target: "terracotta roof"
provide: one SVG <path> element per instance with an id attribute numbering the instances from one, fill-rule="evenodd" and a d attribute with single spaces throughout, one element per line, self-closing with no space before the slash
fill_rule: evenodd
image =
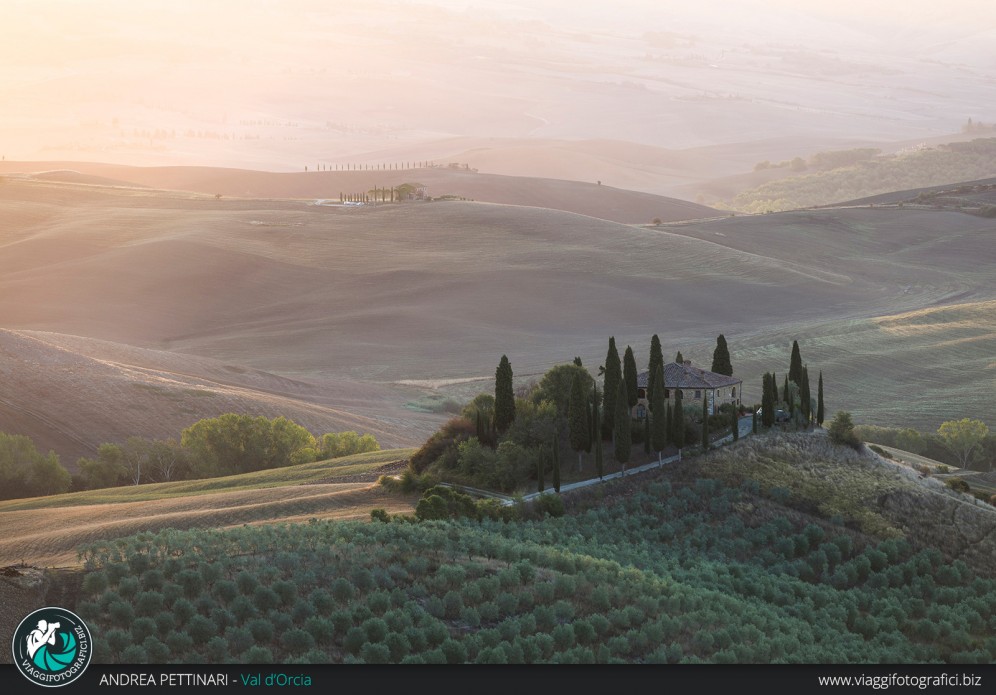
<path id="1" fill-rule="evenodd" d="M 687 362 L 680 364 L 671 362 L 664 366 L 664 379 L 666 388 L 697 389 L 712 389 L 732 386 L 742 383 L 741 379 L 732 376 L 728 376 L 697 368 Z M 649 388 L 649 371 L 638 373 L 637 382 L 639 388 Z"/>

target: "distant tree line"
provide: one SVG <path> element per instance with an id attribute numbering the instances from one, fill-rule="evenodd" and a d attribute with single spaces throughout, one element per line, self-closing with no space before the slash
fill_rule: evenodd
<path id="1" fill-rule="evenodd" d="M 982 421 L 965 418 L 961 420 L 944 422 L 935 433 L 923 432 L 910 428 L 898 428 L 869 425 L 857 425 L 855 430 L 863 440 L 891 447 L 936 460 L 951 466 L 992 472 L 996 467 L 996 437 Z"/>
<path id="2" fill-rule="evenodd" d="M 364 203 L 381 202 L 398 202 L 418 199 L 424 189 L 416 184 L 405 183 L 392 187 L 375 187 L 366 192 L 354 193 L 339 192 L 339 202 L 360 202 Z"/>
<path id="3" fill-rule="evenodd" d="M 28 436 L 7 434 L 0 432 L 0 499 L 5 499 L 56 494 L 68 491 L 71 484 L 71 475 L 59 462 L 58 457 L 54 452 L 43 454 L 38 451 L 33 441 Z"/>
<path id="4" fill-rule="evenodd" d="M 381 450 L 374 436 L 350 431 L 324 434 L 317 439 L 304 428 L 283 417 L 271 419 L 230 413 L 218 417 L 200 420 L 184 430 L 180 440 L 152 440 L 132 436 L 122 444 L 106 443 L 99 446 L 96 455 L 78 459 L 78 473 L 72 476 L 60 463 L 54 451 L 42 456 L 29 437 L 0 433 L 0 499 L 55 494 L 76 490 L 94 489 L 146 483 L 215 477 L 288 466 Z"/>
<path id="5" fill-rule="evenodd" d="M 319 162 L 314 171 L 365 171 L 410 170 L 432 168 L 436 168 L 442 166 L 434 162 L 422 160 L 423 161 L 412 161 L 369 164 L 371 163 L 325 163 Z M 305 171 L 309 171 L 308 166 L 305 166 Z M 468 165 L 462 165 L 463 168 L 468 168 Z"/>

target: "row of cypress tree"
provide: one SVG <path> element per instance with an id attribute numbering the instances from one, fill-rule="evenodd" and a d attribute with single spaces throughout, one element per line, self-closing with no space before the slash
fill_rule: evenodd
<path id="1" fill-rule="evenodd" d="M 572 382 L 567 416 L 569 444 L 578 455 L 578 470 L 582 469 L 584 452 L 594 453 L 597 474 L 603 476 L 603 439 L 610 437 L 613 443 L 614 456 L 624 471 L 632 453 L 631 409 L 638 401 L 637 371 L 633 349 L 628 345 L 621 361 L 614 337 L 610 337 L 605 365 L 599 369 L 603 379 L 602 410 L 596 382 L 590 393 L 577 375 Z M 664 398 L 664 360 L 659 336 L 655 334 L 651 340 L 647 394 L 650 412 L 644 426 L 644 447 L 646 454 L 656 450 L 660 461 L 662 450 L 672 443 L 680 452 L 684 445 L 684 422 L 680 391 L 676 391 L 674 409 Z M 495 442 L 498 435 L 506 431 L 516 417 L 511 365 L 504 354 L 496 371 L 494 420 L 490 426 L 479 419 L 477 426 L 479 440 Z M 822 371 L 819 377 L 817 413 L 812 413 L 808 368 L 802 362 L 798 342 L 794 340 L 789 372 L 782 388 L 782 400 L 787 399 L 794 411 L 794 392 L 787 384 L 794 383 L 799 393 L 801 414 L 807 423 L 814 420 L 822 426 L 824 413 Z M 779 396 L 775 374 L 764 374 L 761 424 L 768 428 L 774 424 L 774 412 Z M 559 439 L 555 436 L 548 456 L 542 455 L 538 464 L 538 488 L 544 490 L 544 472 L 548 460 L 553 464 L 555 490 L 560 490 Z M 732 376 L 733 369 L 725 336 L 719 334 L 711 371 Z M 702 448 L 709 449 L 709 420 L 706 402 L 703 398 Z M 734 440 L 739 438 L 738 415 L 733 411 L 730 426 Z M 753 431 L 757 432 L 757 413 L 752 416 Z M 675 362 L 683 362 L 682 354 L 678 351 Z M 580 358 L 573 361 L 580 366 Z"/>
<path id="2" fill-rule="evenodd" d="M 775 407 L 778 402 L 784 402 L 788 405 L 791 415 L 796 414 L 795 394 L 797 389 L 799 396 L 799 411 L 807 426 L 814 421 L 821 427 L 825 417 L 823 381 L 822 370 L 819 374 L 816 412 L 812 413 L 812 398 L 808 366 L 803 364 L 798 341 L 794 340 L 792 350 L 789 371 L 785 378 L 780 399 L 777 384 L 777 379 L 775 373 L 766 373 L 763 378 L 762 387 L 762 424 L 767 428 L 775 423 Z M 790 383 L 794 385 L 796 389 L 790 388 Z"/>

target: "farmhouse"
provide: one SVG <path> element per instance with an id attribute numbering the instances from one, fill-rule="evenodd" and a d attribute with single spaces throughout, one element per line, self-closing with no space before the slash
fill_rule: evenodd
<path id="1" fill-rule="evenodd" d="M 698 402 L 701 408 L 701 399 L 706 398 L 709 414 L 714 414 L 720 405 L 727 403 L 739 406 L 741 402 L 742 380 L 736 377 L 719 374 L 692 366 L 691 361 L 686 360 L 682 363 L 669 363 L 664 366 L 664 399 L 673 406 L 676 392 L 680 390 L 683 406 Z M 637 375 L 638 401 L 633 410 L 633 418 L 645 419 L 649 405 L 647 394 L 650 376 L 648 370 Z"/>

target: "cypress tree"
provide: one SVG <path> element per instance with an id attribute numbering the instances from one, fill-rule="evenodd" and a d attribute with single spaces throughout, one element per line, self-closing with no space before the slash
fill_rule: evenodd
<path id="1" fill-rule="evenodd" d="M 675 359 L 675 363 L 680 364 L 678 365 L 683 364 L 684 360 L 681 351 L 677 351 Z"/>
<path id="2" fill-rule="evenodd" d="M 477 410 L 476 415 L 476 430 L 478 441 L 483 444 L 485 441 L 485 434 L 482 414 L 480 410 Z"/>
<path id="3" fill-rule="evenodd" d="M 638 391 L 637 372 L 634 353 L 631 347 L 627 346 L 624 354 L 623 367 L 624 381 L 626 385 L 627 399 L 629 408 L 633 408 L 638 403 Z"/>
<path id="4" fill-rule="evenodd" d="M 764 427 L 769 428 L 774 425 L 775 395 L 775 378 L 774 374 L 766 373 L 763 380 L 762 403 L 762 423 Z"/>
<path id="5" fill-rule="evenodd" d="M 801 386 L 802 376 L 802 361 L 799 346 L 797 340 L 794 340 L 793 343 L 790 361 L 790 367 L 788 375 L 788 379 Z"/>
<path id="6" fill-rule="evenodd" d="M 616 409 L 616 401 L 622 379 L 620 362 L 614 338 L 611 336 L 604 369 L 603 396 L 603 427 L 606 434 L 614 435 L 614 429 Z M 624 391 L 623 401 L 626 402 L 626 396 Z"/>
<path id="7" fill-rule="evenodd" d="M 705 396 L 705 392 L 703 392 L 702 407 L 702 441 L 701 443 L 703 452 L 709 450 L 709 432 L 707 399 Z"/>
<path id="8" fill-rule="evenodd" d="M 733 372 L 730 356 L 726 340 L 723 334 L 720 334 L 717 339 L 717 344 L 713 356 L 713 360 L 711 368 L 712 372 L 729 376 L 732 376 Z"/>
<path id="9" fill-rule="evenodd" d="M 773 403 L 776 404 L 780 402 L 777 384 L 777 380 L 776 373 L 772 372 L 770 376 L 772 383 L 772 391 Z"/>
<path id="10" fill-rule="evenodd" d="M 574 360 L 574 364 L 577 366 L 583 366 L 581 358 L 579 356 L 575 356 Z"/>
<path id="11" fill-rule="evenodd" d="M 568 406 L 568 418 L 569 440 L 571 448 L 578 454 L 578 471 L 582 471 L 582 453 L 589 448 L 590 442 L 588 429 L 589 419 L 588 405 L 584 386 L 579 375 L 575 374 L 572 382 L 570 398 Z"/>
<path id="12" fill-rule="evenodd" d="M 560 468 L 559 445 L 557 434 L 554 432 L 552 450 L 553 454 L 553 486 L 556 492 L 560 493 Z"/>
<path id="13" fill-rule="evenodd" d="M 601 440 L 601 433 L 599 425 L 598 410 L 597 402 L 599 397 L 597 389 L 597 383 L 593 383 L 593 390 L 590 405 L 588 412 L 589 417 L 588 426 L 589 435 L 587 451 L 591 454 L 593 445 L 596 440 Z"/>
<path id="14" fill-rule="evenodd" d="M 803 417 L 808 428 L 811 421 L 811 407 L 810 386 L 808 372 L 808 367 L 804 365 L 802 369 L 802 378 L 800 388 L 801 408 Z"/>
<path id="15" fill-rule="evenodd" d="M 650 422 L 651 416 L 648 412 L 648 416 L 644 418 L 644 430 L 643 434 L 644 444 L 644 453 L 649 456 L 651 452 L 651 431 Z"/>
<path id="16" fill-rule="evenodd" d="M 502 355 L 499 366 L 496 371 L 495 398 L 495 427 L 498 433 L 504 433 L 515 419 L 515 406 L 513 386 L 513 373 L 507 355 Z"/>
<path id="17" fill-rule="evenodd" d="M 739 438 L 739 420 L 737 411 L 735 408 L 732 412 L 732 427 L 733 441 L 737 441 Z"/>
<path id="18" fill-rule="evenodd" d="M 671 404 L 668 401 L 666 408 L 666 435 L 668 443 L 673 443 L 674 439 L 674 435 L 673 416 Z"/>
<path id="19" fill-rule="evenodd" d="M 789 386 L 789 377 L 786 373 L 782 390 L 782 402 L 788 403 L 791 397 Z"/>
<path id="20" fill-rule="evenodd" d="M 603 460 L 603 454 L 602 439 L 600 435 L 596 440 L 594 446 L 595 464 L 596 472 L 600 480 L 603 478 L 604 471 Z M 597 419 L 597 405 L 596 407 L 596 421 Z"/>
<path id="21" fill-rule="evenodd" d="M 663 388 L 655 390 L 653 397 L 653 417 L 651 438 L 653 450 L 658 452 L 659 464 L 662 460 L 661 450 L 666 447 L 668 439 L 668 426 L 670 415 L 670 407 L 664 403 Z M 655 382 L 658 378 L 663 382 L 663 365 L 657 365 Z"/>
<path id="22" fill-rule="evenodd" d="M 681 458 L 681 451 L 685 443 L 685 423 L 682 402 L 682 398 L 680 390 L 676 390 L 675 405 L 673 416 L 674 436 L 673 441 L 679 452 L 679 462 Z"/>
<path id="23" fill-rule="evenodd" d="M 824 394 L 822 372 L 820 370 L 818 385 L 818 398 L 816 420 L 818 426 L 822 427 L 824 419 Z"/>
<path id="24" fill-rule="evenodd" d="M 655 405 L 655 393 L 658 388 L 663 389 L 663 377 L 658 383 L 657 378 L 658 367 L 662 369 L 664 364 L 661 344 L 658 335 L 654 334 L 652 337 L 648 367 L 649 382 L 647 395 L 650 409 L 653 413 Z"/>
<path id="25" fill-rule="evenodd" d="M 625 463 L 629 461 L 630 457 L 632 440 L 631 435 L 631 420 L 627 403 L 626 385 L 620 380 L 617 387 L 617 395 L 615 404 L 616 410 L 614 421 L 613 437 L 614 443 L 614 454 L 617 462 L 621 463 L 623 474 L 625 471 Z"/>
<path id="26" fill-rule="evenodd" d="M 545 450 L 539 449 L 537 457 L 537 484 L 539 493 L 543 493 L 545 486 L 544 476 L 545 464 Z"/>

